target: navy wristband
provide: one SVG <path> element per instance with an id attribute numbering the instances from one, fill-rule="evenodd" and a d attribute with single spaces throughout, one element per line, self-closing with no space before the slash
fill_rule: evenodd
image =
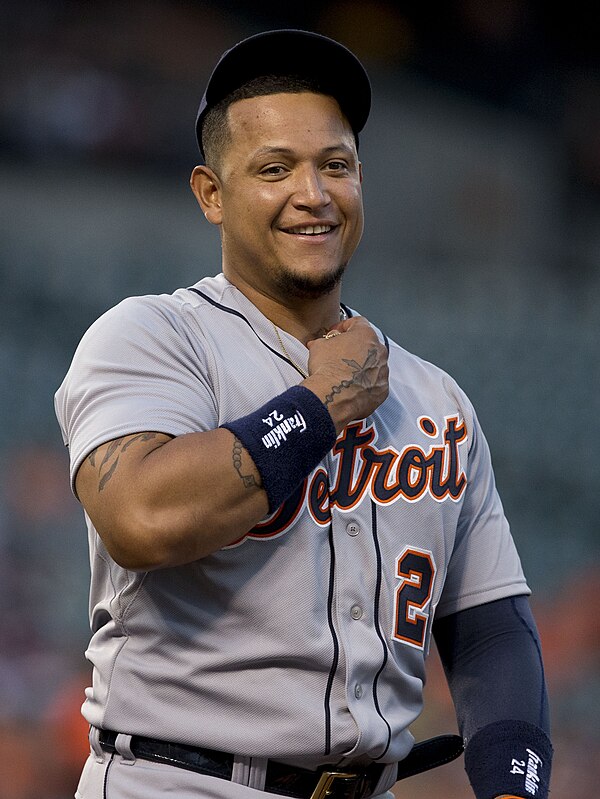
<path id="1" fill-rule="evenodd" d="M 260 474 L 269 502 L 269 512 L 274 512 L 333 447 L 337 436 L 336 430 L 328 410 L 315 394 L 305 387 L 298 385 L 275 397 L 253 413 L 222 425 L 239 439 L 252 458 Z"/>
<path id="2" fill-rule="evenodd" d="M 547 799 L 549 789 L 552 755 L 552 745 L 546 733 L 539 727 L 531 723 L 517 720 L 504 720 L 489 724 L 476 732 L 468 742 L 465 749 L 465 769 L 477 799 L 492 799 L 503 794 L 513 795 L 525 799 Z"/>

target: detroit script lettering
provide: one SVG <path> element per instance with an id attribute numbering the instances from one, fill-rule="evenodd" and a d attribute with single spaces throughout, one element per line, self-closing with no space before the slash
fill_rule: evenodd
<path id="1" fill-rule="evenodd" d="M 281 535 L 292 525 L 305 505 L 317 525 L 326 526 L 330 523 L 332 508 L 347 511 L 359 505 L 367 495 L 382 506 L 399 501 L 416 502 L 427 496 L 437 501 L 458 501 L 466 488 L 467 480 L 461 465 L 459 445 L 467 439 L 466 424 L 457 416 L 445 416 L 443 432 L 438 436 L 438 425 L 426 415 L 417 420 L 417 425 L 429 438 L 438 440 L 425 449 L 417 443 L 409 444 L 399 451 L 392 447 L 381 449 L 375 447 L 376 431 L 373 425 L 365 425 L 364 421 L 349 424 L 337 440 L 332 451 L 335 467 L 331 477 L 321 466 L 308 476 L 272 516 L 257 525 L 249 533 L 229 546 L 237 546 L 247 538 L 264 539 Z"/>

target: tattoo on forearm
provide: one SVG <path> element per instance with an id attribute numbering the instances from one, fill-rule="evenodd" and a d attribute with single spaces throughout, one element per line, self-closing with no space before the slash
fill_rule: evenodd
<path id="1" fill-rule="evenodd" d="M 115 473 L 119 462 L 120 455 L 128 449 L 134 442 L 145 442 L 153 439 L 159 436 L 160 434 L 152 432 L 138 434 L 130 438 L 122 437 L 111 442 L 107 446 L 106 451 L 98 468 L 99 481 L 98 486 L 98 492 L 102 491 Z M 99 454 L 100 446 L 88 456 L 88 461 L 93 468 L 96 468 L 96 456 Z M 105 466 L 107 467 L 106 471 L 102 472 Z M 165 436 L 167 441 L 169 436 Z"/>
<path id="2" fill-rule="evenodd" d="M 232 455 L 233 465 L 245 487 L 249 489 L 255 487 L 262 488 L 262 482 L 256 480 L 253 474 L 248 474 L 246 475 L 242 474 L 242 458 L 243 446 L 240 440 L 235 436 L 234 441 Z"/>
<path id="3" fill-rule="evenodd" d="M 376 360 L 377 350 L 373 348 L 368 351 L 366 359 L 362 366 L 354 360 L 342 359 L 353 371 L 352 378 L 348 380 L 343 380 L 340 384 L 333 386 L 330 393 L 326 395 L 324 405 L 326 407 L 333 402 L 336 395 L 340 394 L 342 390 L 350 387 L 353 385 L 359 385 L 369 391 L 371 390 L 373 384 L 368 375 L 368 371 L 373 365 Z"/>

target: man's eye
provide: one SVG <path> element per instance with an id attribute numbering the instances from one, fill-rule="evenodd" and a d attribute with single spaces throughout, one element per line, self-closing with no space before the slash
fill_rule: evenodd
<path id="1" fill-rule="evenodd" d="M 340 161 L 332 161 L 327 163 L 327 168 L 332 171 L 342 171 L 347 169 L 347 163 Z"/>
<path id="2" fill-rule="evenodd" d="M 278 176 L 282 174 L 284 170 L 283 166 L 277 165 L 273 165 L 267 167 L 262 170 L 261 174 L 269 176 Z"/>

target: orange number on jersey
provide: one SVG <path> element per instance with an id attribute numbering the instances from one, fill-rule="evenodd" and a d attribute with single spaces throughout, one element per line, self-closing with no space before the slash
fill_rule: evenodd
<path id="1" fill-rule="evenodd" d="M 430 601 L 436 569 L 432 553 L 428 551 L 407 547 L 396 560 L 396 573 L 401 582 L 396 591 L 395 621 L 393 634 L 393 638 L 416 648 L 424 649 L 429 613 L 426 609 Z"/>

